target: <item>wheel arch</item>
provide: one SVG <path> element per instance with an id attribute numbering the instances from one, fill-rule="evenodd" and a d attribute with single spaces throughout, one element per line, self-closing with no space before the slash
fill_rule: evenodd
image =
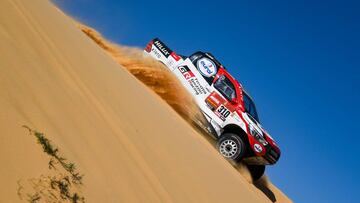
<path id="1" fill-rule="evenodd" d="M 247 152 L 245 153 L 248 155 L 253 151 L 249 150 L 251 149 L 247 133 L 240 127 L 238 125 L 232 124 L 228 124 L 223 128 L 224 130 L 222 134 L 227 133 L 233 133 L 239 136 L 245 143 L 247 148 Z"/>

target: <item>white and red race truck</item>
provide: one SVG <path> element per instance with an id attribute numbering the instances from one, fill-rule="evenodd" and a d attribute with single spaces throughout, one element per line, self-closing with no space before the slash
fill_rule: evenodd
<path id="1" fill-rule="evenodd" d="M 197 52 L 188 57 L 180 56 L 170 49 L 162 42 L 156 38 L 149 42 L 144 51 L 155 59 L 161 62 L 176 76 L 187 91 L 191 94 L 209 123 L 211 135 L 217 140 L 217 147 L 221 155 L 230 160 L 237 162 L 243 161 L 249 169 L 254 180 L 259 179 L 263 174 L 265 170 L 265 165 L 274 164 L 277 162 L 280 156 L 280 149 L 270 135 L 260 125 L 258 116 L 254 102 L 239 82 L 230 75 L 221 63 L 216 60 L 211 54 L 202 52 Z"/>

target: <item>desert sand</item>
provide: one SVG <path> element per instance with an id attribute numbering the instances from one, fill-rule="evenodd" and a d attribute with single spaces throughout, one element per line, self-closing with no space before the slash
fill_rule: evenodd
<path id="1" fill-rule="evenodd" d="M 212 145 L 163 100 L 122 66 L 77 27 L 73 20 L 64 14 L 48 1 L 38 0 L 1 0 L 0 5 L 0 35 L 1 39 L 0 54 L 0 158 L 0 202 L 19 202 L 26 201 L 24 196 L 19 196 L 19 183 L 49 173 L 48 162 L 49 158 L 23 126 L 25 125 L 42 132 L 59 148 L 64 156 L 76 164 L 77 169 L 84 175 L 81 192 L 87 202 L 271 202 L 267 196 L 244 177 L 216 152 Z M 278 202 L 289 201 L 287 197 L 269 183 L 267 189 L 271 190 Z"/>

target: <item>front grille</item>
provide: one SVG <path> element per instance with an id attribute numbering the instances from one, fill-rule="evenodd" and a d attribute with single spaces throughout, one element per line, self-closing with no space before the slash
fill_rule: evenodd
<path id="1" fill-rule="evenodd" d="M 279 154 L 277 153 L 272 149 L 271 148 L 269 152 L 272 157 L 273 157 L 277 160 L 279 158 Z"/>
<path id="2" fill-rule="evenodd" d="M 265 156 L 263 157 L 266 159 L 271 163 L 269 164 L 273 164 L 276 163 L 280 156 L 280 154 L 278 154 L 275 150 L 270 147 L 268 147 L 267 150 L 267 152 Z"/>

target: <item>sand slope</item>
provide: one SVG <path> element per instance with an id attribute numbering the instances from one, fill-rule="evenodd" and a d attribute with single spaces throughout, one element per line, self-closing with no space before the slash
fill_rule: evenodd
<path id="1" fill-rule="evenodd" d="M 2 0 L 0 4 L 0 109 L 0 158 L 2 165 L 0 169 L 0 202 L 15 202 L 20 201 L 17 195 L 17 180 L 40 176 L 47 171 L 47 158 L 35 141 L 22 126 L 24 124 L 42 131 L 61 149 L 65 156 L 77 164 L 79 170 L 85 174 L 83 192 L 87 202 L 244 202 L 268 202 L 266 197 L 254 189 L 200 136 L 163 101 L 139 82 L 100 48 L 77 29 L 73 22 L 47 1 L 37 0 Z"/>
<path id="2" fill-rule="evenodd" d="M 145 56 L 142 49 L 116 44 L 107 40 L 99 33 L 95 29 L 77 22 L 75 22 L 80 29 L 91 39 L 103 49 L 117 62 L 124 68 L 125 68 L 140 81 L 158 95 L 165 101 L 187 121 L 193 128 L 198 129 L 200 134 L 204 136 L 215 149 L 216 145 L 216 141 L 210 136 L 201 129 L 207 126 L 206 120 L 192 99 L 190 94 L 187 93 L 180 83 L 168 70 L 164 65 L 154 60 L 150 57 Z M 257 192 L 261 191 L 265 195 L 273 202 L 290 202 L 292 201 L 275 186 L 270 181 L 265 174 L 259 181 L 250 185 L 251 189 Z M 246 167 L 242 164 L 231 163 L 236 170 L 250 183 L 252 183 L 251 176 Z M 258 193 L 261 197 L 262 193 Z"/>

